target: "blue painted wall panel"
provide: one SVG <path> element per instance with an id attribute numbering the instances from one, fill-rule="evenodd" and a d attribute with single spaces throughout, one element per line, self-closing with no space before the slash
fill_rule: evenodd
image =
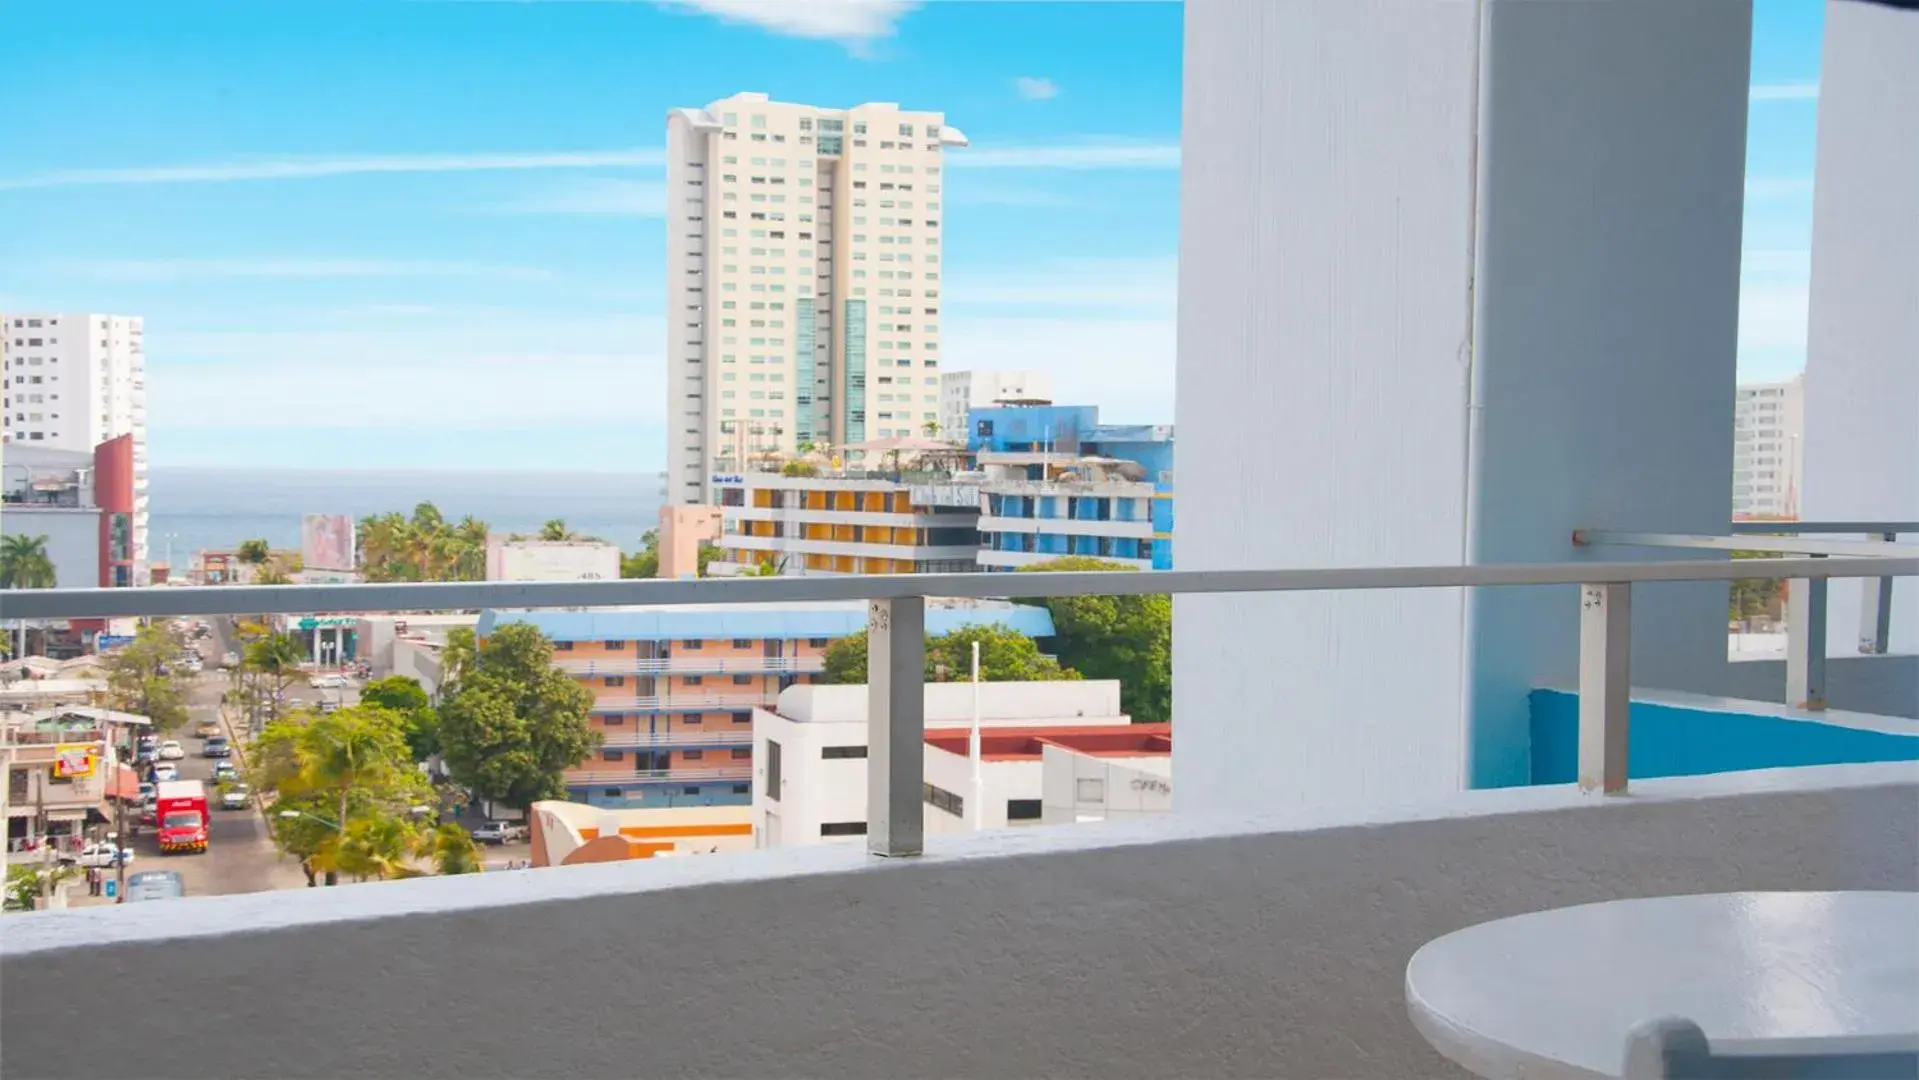
<path id="1" fill-rule="evenodd" d="M 1724 712 L 1637 701 L 1631 705 L 1631 744 L 1628 767 L 1630 778 L 1681 776 L 1811 765 L 1919 760 L 1919 723 L 1907 734 L 1862 730 L 1825 723 L 1754 713 Z M 1578 694 L 1537 688 L 1531 694 L 1531 782 L 1536 785 L 1572 783 L 1576 781 Z"/>

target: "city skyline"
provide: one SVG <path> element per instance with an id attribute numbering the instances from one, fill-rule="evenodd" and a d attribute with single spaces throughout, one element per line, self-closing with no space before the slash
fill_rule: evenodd
<path id="1" fill-rule="evenodd" d="M 163 15 L 130 3 L 95 6 L 83 17 L 49 8 L 13 13 L 20 48 L 0 78 L 0 100 L 15 120 L 0 183 L 0 309 L 110 311 L 147 320 L 154 464 L 328 467 L 665 469 L 664 120 L 668 109 L 750 90 L 839 109 L 877 100 L 944 113 L 974 144 L 950 156 L 942 358 L 949 369 L 1028 368 L 1052 375 L 1058 400 L 1096 403 L 1117 421 L 1170 422 L 1176 280 L 1181 9 L 1175 4 L 806 4 L 466 3 L 331 5 L 172 4 Z M 1786 378 L 1803 366 L 1810 190 L 1822 6 L 1808 0 L 1761 0 L 1755 18 L 1740 376 Z"/>

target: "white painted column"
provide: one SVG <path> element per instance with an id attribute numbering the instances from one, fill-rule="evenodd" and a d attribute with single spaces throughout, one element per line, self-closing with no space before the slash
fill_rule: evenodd
<path id="1" fill-rule="evenodd" d="M 1569 537 L 1581 525 L 1720 533 L 1730 515 L 1731 438 L 1750 23 L 1745 0 L 1431 3 L 1371 0 L 1302 4 L 1194 0 L 1186 12 L 1179 374 L 1181 569 L 1633 559 L 1643 552 L 1574 550 Z M 1176 599 L 1175 694 L 1182 811 L 1398 800 L 1529 779 L 1528 691 L 1578 674 L 1578 591 L 1566 589 Z M 1643 684 L 1710 689 L 1725 665 L 1723 584 L 1635 589 L 1631 669 Z"/>
<path id="2" fill-rule="evenodd" d="M 1806 380 L 1803 517 L 1808 520 L 1919 520 L 1919 305 L 1919 121 L 1912 108 L 1919 99 L 1919 11 L 1862 0 L 1828 2 L 1820 89 Z M 1831 656 L 1859 655 L 1862 596 L 1876 581 L 1841 581 L 1830 585 L 1827 647 Z M 1909 654 L 1919 651 L 1919 580 L 1894 581 L 1889 652 Z"/>

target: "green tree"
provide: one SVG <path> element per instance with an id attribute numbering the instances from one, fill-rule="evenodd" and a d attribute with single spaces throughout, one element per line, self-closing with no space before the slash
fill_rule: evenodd
<path id="1" fill-rule="evenodd" d="M 549 542 L 561 542 L 577 539 L 579 535 L 568 528 L 564 520 L 555 518 L 548 521 L 541 528 L 538 539 Z"/>
<path id="2" fill-rule="evenodd" d="M 138 630 L 133 641 L 104 654 L 102 665 L 107 677 L 108 695 L 114 709 L 147 717 L 157 732 L 169 732 L 185 724 L 188 718 L 185 693 L 165 669 L 182 653 L 183 641 L 164 623 L 154 623 Z"/>
<path id="3" fill-rule="evenodd" d="M 457 823 L 442 823 L 422 837 L 415 853 L 429 860 L 437 873 L 444 875 L 476 873 L 483 869 L 483 855 L 469 832 Z"/>
<path id="4" fill-rule="evenodd" d="M 1770 614 L 1785 602 L 1787 582 L 1777 579 L 1735 579 L 1731 584 L 1729 595 L 1729 621 L 1739 623 Z M 1734 551 L 1731 556 L 1736 560 L 1776 557 L 1768 553 L 1745 551 Z"/>
<path id="5" fill-rule="evenodd" d="M 1055 649 L 1060 662 L 1091 679 L 1113 679 L 1121 681 L 1123 706 L 1136 722 L 1168 722 L 1171 718 L 1171 598 L 1165 594 L 1055 597 L 1043 600 L 1055 625 Z M 1043 572 L 1132 571 L 1132 567 L 1088 557 L 1067 557 L 1026 565 L 1021 571 Z"/>
<path id="6" fill-rule="evenodd" d="M 369 683 L 360 693 L 361 703 L 387 709 L 402 718 L 404 734 L 412 759 L 421 763 L 439 752 L 439 717 L 428 696 L 417 680 L 404 676 L 392 676 Z"/>
<path id="7" fill-rule="evenodd" d="M 235 550 L 235 557 L 239 562 L 259 567 L 268 562 L 271 552 L 269 542 L 261 537 L 240 541 Z"/>
<path id="8" fill-rule="evenodd" d="M 477 645 L 475 631 L 470 627 L 456 627 L 448 632 L 445 646 L 441 651 L 439 686 L 439 695 L 442 700 L 449 698 L 464 674 L 471 670 L 477 656 Z"/>
<path id="9" fill-rule="evenodd" d="M 657 529 L 649 529 L 642 536 L 643 548 L 639 551 L 621 554 L 621 578 L 626 579 L 649 579 L 659 577 L 659 537 Z M 707 576 L 707 568 L 710 562 L 721 554 L 721 549 L 711 543 L 701 542 L 697 554 L 697 575 L 703 578 Z"/>
<path id="10" fill-rule="evenodd" d="M 360 704 L 320 716 L 300 711 L 267 725 L 249 749 L 249 773 L 258 787 L 277 794 L 269 810 L 280 850 L 300 859 L 311 883 L 315 871 L 325 873 L 331 885 L 341 872 L 360 878 L 394 876 L 417 833 L 411 808 L 429 799 L 428 784 L 414 766 L 405 739 L 403 717 L 379 706 Z"/>
<path id="11" fill-rule="evenodd" d="M 443 756 L 452 779 L 483 797 L 525 810 L 534 801 L 565 796 L 564 771 L 584 761 L 601 740 L 588 721 L 593 695 L 570 676 L 552 667 L 553 646 L 537 628 L 523 622 L 500 625 L 481 643 L 477 655 L 442 702 L 440 736 Z"/>
<path id="12" fill-rule="evenodd" d="M 981 678 L 985 681 L 1037 681 L 1078 679 L 1082 675 L 1041 653 L 1034 640 L 1017 631 L 989 624 L 961 628 L 926 639 L 925 679 L 930 682 L 957 682 L 970 680 L 972 642 L 981 644 Z M 823 683 L 862 684 L 867 680 L 868 638 L 865 630 L 832 642 L 823 655 Z"/>
<path id="13" fill-rule="evenodd" d="M 411 517 L 393 512 L 361 518 L 356 530 L 361 572 L 368 581 L 407 581 L 483 580 L 485 576 L 485 553 L 489 531 L 487 524 L 472 516 L 463 517 L 457 524 L 449 523 L 435 504 L 426 501 L 416 506 Z"/>
<path id="14" fill-rule="evenodd" d="M 242 654 L 242 666 L 255 675 L 256 691 L 266 704 L 269 718 L 277 718 L 280 712 L 281 697 L 288 686 L 303 675 L 300 666 L 307 656 L 297 640 L 286 634 L 270 633 L 247 643 Z"/>
<path id="15" fill-rule="evenodd" d="M 0 589 L 45 589 L 57 587 L 57 574 L 47 550 L 48 537 L 44 535 L 35 536 L 11 535 L 0 538 Z"/>

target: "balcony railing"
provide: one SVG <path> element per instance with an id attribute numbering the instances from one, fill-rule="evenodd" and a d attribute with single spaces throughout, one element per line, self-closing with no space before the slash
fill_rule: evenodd
<path id="1" fill-rule="evenodd" d="M 711 693 L 683 693 L 663 695 L 623 697 L 602 697 L 596 700 L 591 712 L 601 715 L 634 711 L 697 711 L 710 709 L 717 711 L 744 709 L 768 703 L 772 695 L 763 689 L 749 692 Z"/>
<path id="2" fill-rule="evenodd" d="M 752 772 L 751 765 L 682 768 L 643 770 L 586 770 L 569 772 L 564 778 L 569 786 L 607 785 L 642 782 L 676 782 L 693 783 L 749 780 Z"/>
<path id="3" fill-rule="evenodd" d="M 620 733 L 610 730 L 604 732 L 601 747 L 609 749 L 653 749 L 666 750 L 682 748 L 749 746 L 753 740 L 751 729 L 731 730 L 716 729 L 712 731 L 693 731 Z"/>
<path id="4" fill-rule="evenodd" d="M 553 666 L 569 674 L 593 677 L 632 675 L 712 674 L 757 674 L 808 673 L 823 670 L 822 656 L 738 657 L 706 658 L 682 655 L 669 658 L 607 657 L 584 659 L 557 658 Z"/>
<path id="5" fill-rule="evenodd" d="M 320 585 L 15 591 L 7 597 L 8 617 L 32 619 L 363 611 L 866 600 L 869 606 L 868 849 L 878 856 L 911 856 L 923 851 L 925 603 L 928 597 L 981 598 L 1372 590 L 1579 585 L 1579 623 L 1577 780 L 1581 790 L 1612 795 L 1626 792 L 1632 590 L 1636 583 L 1765 579 L 1827 583 L 1832 578 L 1919 577 L 1919 558 L 1888 544 L 1865 553 L 1750 561 L 1598 562 L 1450 566 L 1208 571 L 1173 570 L 1152 574 L 1061 573 L 779 577 L 732 580 L 667 580 Z M 671 698 L 673 708 L 723 708 L 765 700 L 760 695 Z M 1795 663 L 1812 665 L 1807 648 L 1821 639 L 1822 620 L 1794 637 Z M 1587 542 L 1626 542 L 1595 530 L 1584 534 Z M 649 706 L 604 702 L 600 713 Z"/>

